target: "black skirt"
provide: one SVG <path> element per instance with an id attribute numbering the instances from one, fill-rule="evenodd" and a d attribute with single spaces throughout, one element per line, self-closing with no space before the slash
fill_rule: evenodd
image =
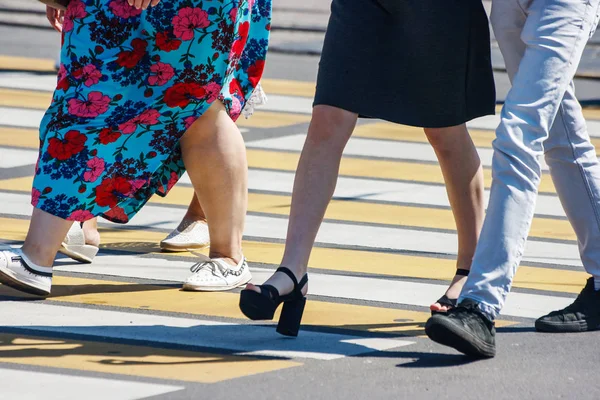
<path id="1" fill-rule="evenodd" d="M 459 125 L 477 117 L 495 113 L 495 88 L 491 64 L 489 24 L 481 0 L 397 0 L 400 5 L 395 12 L 390 12 L 381 6 L 378 0 L 333 0 L 332 9 L 319 68 L 315 105 L 329 105 L 357 113 L 363 117 L 376 118 L 407 125 L 435 128 Z"/>

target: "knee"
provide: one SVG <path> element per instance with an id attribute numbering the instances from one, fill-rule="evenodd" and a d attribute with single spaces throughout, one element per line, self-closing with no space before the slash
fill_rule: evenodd
<path id="1" fill-rule="evenodd" d="M 466 126 L 462 125 L 457 127 L 435 128 L 423 128 L 428 141 L 435 150 L 437 154 L 449 154 L 455 151 L 457 147 L 470 140 Z"/>
<path id="2" fill-rule="evenodd" d="M 310 145 L 333 147 L 339 147 L 343 148 L 352 134 L 357 120 L 357 115 L 353 113 L 335 107 L 319 105 L 314 107 L 311 121 L 308 133 L 307 142 Z"/>

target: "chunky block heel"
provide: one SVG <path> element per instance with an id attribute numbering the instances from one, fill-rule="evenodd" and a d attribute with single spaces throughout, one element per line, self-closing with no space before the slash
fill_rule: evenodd
<path id="1" fill-rule="evenodd" d="M 285 274 L 294 282 L 294 287 L 291 293 L 282 296 L 277 289 L 271 285 L 259 285 L 260 293 L 253 290 L 244 289 L 241 293 L 239 305 L 240 309 L 245 316 L 252 320 L 271 320 L 280 304 L 284 304 L 278 325 L 277 332 L 283 335 L 295 337 L 298 335 L 302 317 L 306 302 L 306 297 L 302 294 L 302 290 L 308 281 L 308 273 L 298 282 L 295 276 L 288 268 L 280 267 L 277 271 Z"/>
<path id="2" fill-rule="evenodd" d="M 294 337 L 298 336 L 300 326 L 306 302 L 306 298 L 304 297 L 297 300 L 286 302 L 284 303 L 278 325 L 276 331 L 282 335 Z"/>

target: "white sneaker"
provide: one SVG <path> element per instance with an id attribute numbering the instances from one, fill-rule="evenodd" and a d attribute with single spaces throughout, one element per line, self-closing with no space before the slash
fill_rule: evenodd
<path id="1" fill-rule="evenodd" d="M 83 230 L 79 222 L 74 222 L 66 236 L 59 251 L 64 254 L 77 261 L 84 263 L 91 263 L 99 251 L 99 247 L 86 244 Z"/>
<path id="2" fill-rule="evenodd" d="M 0 251 L 0 282 L 15 289 L 28 293 L 41 296 L 48 296 L 51 290 L 52 274 L 52 268 L 38 266 L 31 262 L 23 253 L 21 249 L 12 249 Z"/>
<path id="3" fill-rule="evenodd" d="M 252 277 L 247 263 L 245 257 L 235 268 L 222 259 L 212 259 L 208 261 L 200 262 L 191 267 L 192 274 L 185 282 L 183 286 L 183 290 L 194 291 L 224 291 L 233 289 L 244 285 L 250 281 Z"/>
<path id="4" fill-rule="evenodd" d="M 182 231 L 176 229 L 167 236 L 164 240 L 160 242 L 160 248 L 165 251 L 178 252 L 185 251 L 189 249 L 200 249 L 208 247 L 210 244 L 210 240 L 208 226 L 205 222 L 196 221 L 191 223 Z"/>

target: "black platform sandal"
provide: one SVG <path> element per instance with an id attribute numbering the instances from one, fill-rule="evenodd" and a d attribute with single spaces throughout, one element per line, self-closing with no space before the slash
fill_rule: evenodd
<path id="1" fill-rule="evenodd" d="M 296 337 L 298 334 L 303 313 L 306 302 L 306 298 L 301 292 L 308 281 L 308 273 L 298 282 L 294 274 L 286 267 L 280 267 L 276 271 L 284 273 L 293 281 L 294 285 L 293 291 L 286 295 L 281 296 L 276 288 L 271 285 L 259 285 L 260 293 L 253 290 L 245 289 L 241 291 L 239 307 L 243 314 L 251 320 L 272 320 L 276 310 L 281 303 L 284 304 L 276 331 L 282 335 Z"/>
<path id="2" fill-rule="evenodd" d="M 456 307 L 458 299 L 454 299 L 448 298 L 446 294 L 445 294 L 435 302 L 440 304 L 440 305 L 452 308 Z M 461 269 L 457 269 L 455 275 L 462 276 L 468 276 L 470 271 L 471 270 Z M 447 312 L 443 311 L 433 311 L 432 309 L 431 313 L 432 315 L 437 314 L 444 314 Z"/>

